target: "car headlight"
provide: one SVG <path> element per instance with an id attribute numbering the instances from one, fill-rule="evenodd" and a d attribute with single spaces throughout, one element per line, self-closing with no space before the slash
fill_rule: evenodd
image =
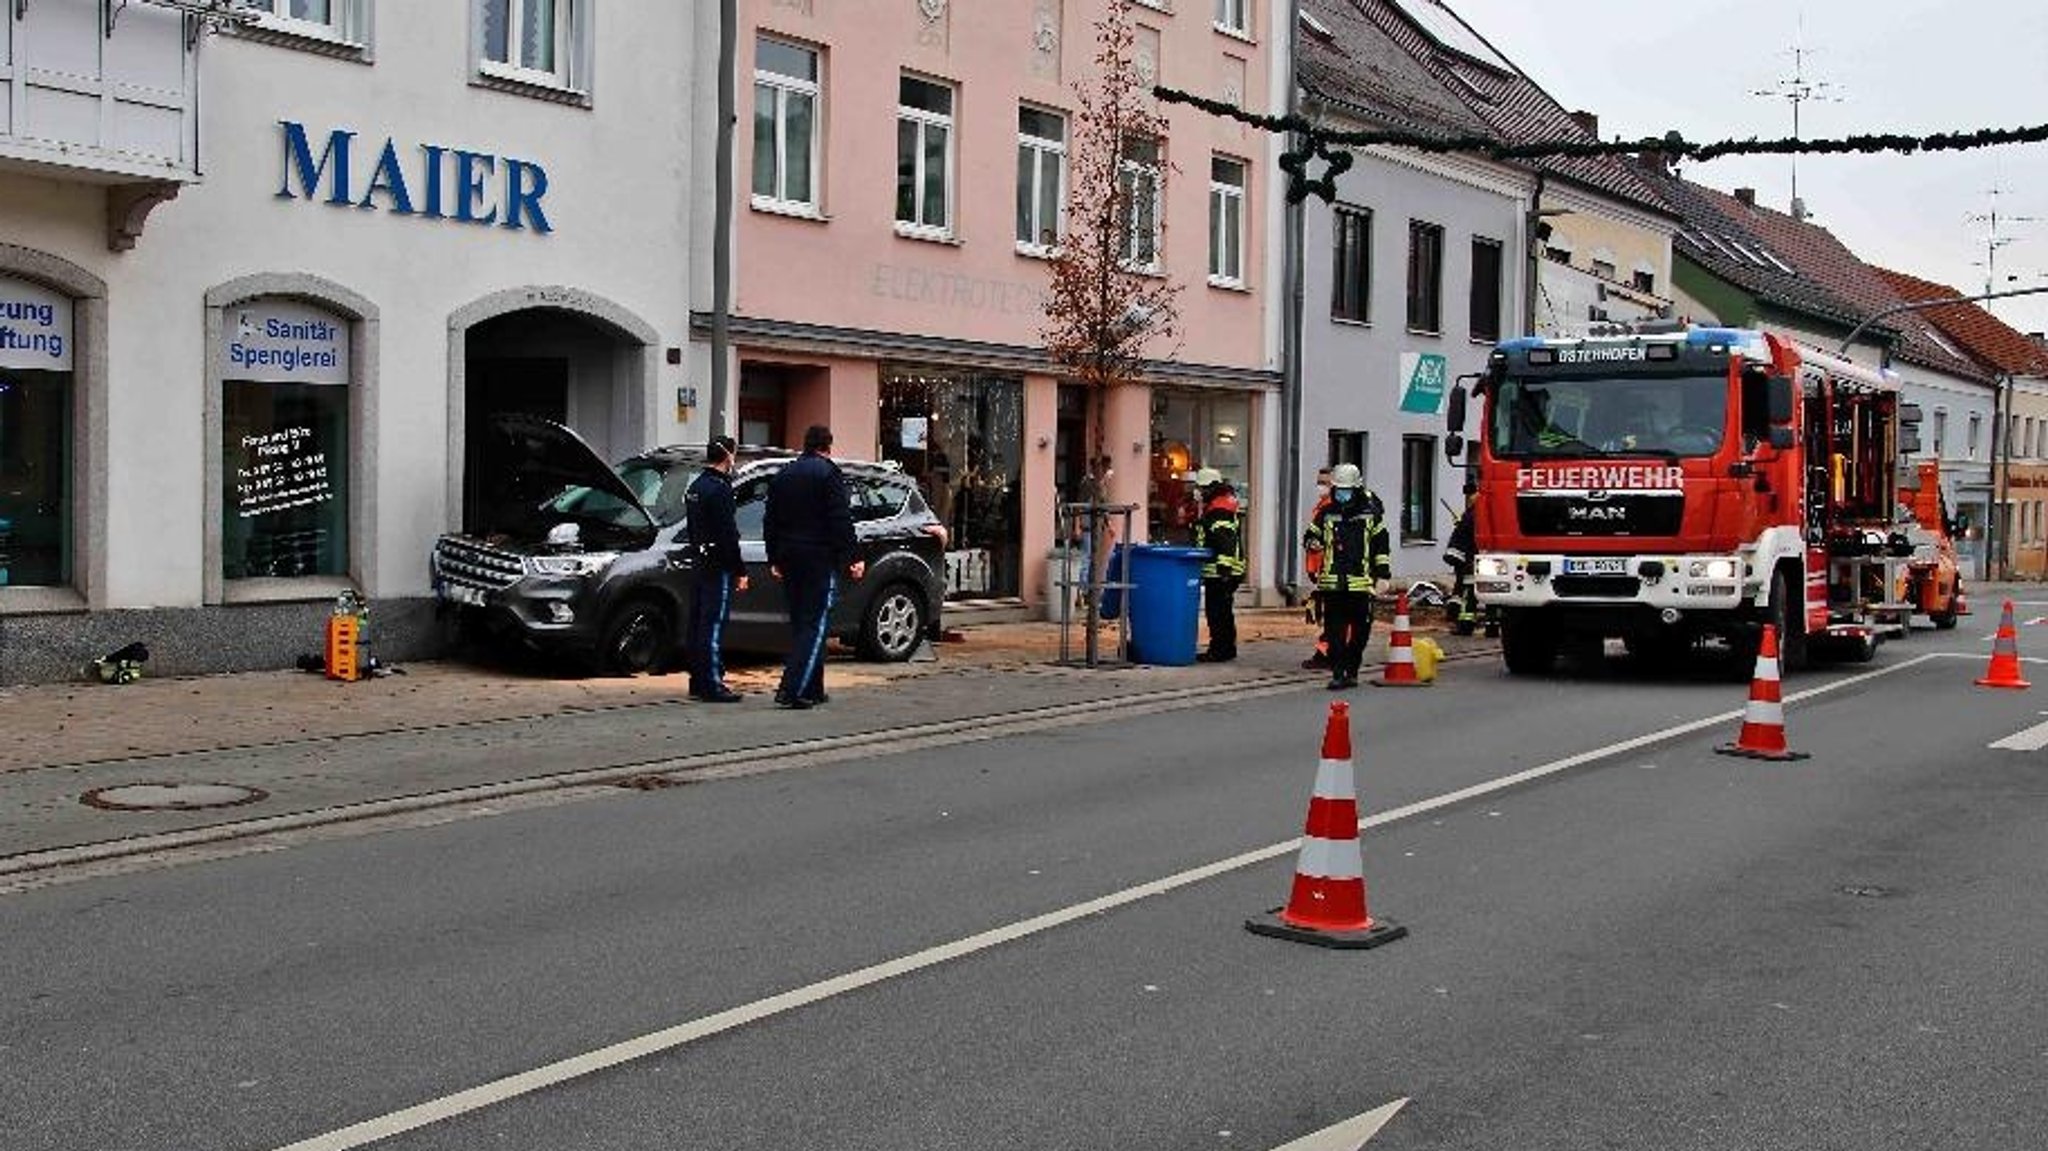
<path id="1" fill-rule="evenodd" d="M 1506 575 L 1508 570 L 1508 563 L 1503 557 L 1480 557 L 1475 563 L 1475 573 L 1482 577 L 1497 577 Z"/>
<path id="2" fill-rule="evenodd" d="M 567 555 L 525 557 L 523 562 L 526 572 L 530 575 L 557 577 L 579 577 L 602 572 L 618 559 L 618 552 L 602 552 Z"/>

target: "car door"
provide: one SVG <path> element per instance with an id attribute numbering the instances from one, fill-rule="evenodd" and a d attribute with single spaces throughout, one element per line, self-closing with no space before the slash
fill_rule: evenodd
<path id="1" fill-rule="evenodd" d="M 748 590 L 734 594 L 728 631 L 728 645 L 739 650 L 780 653 L 788 649 L 787 600 L 780 581 L 769 574 L 763 529 L 768 485 L 774 471 L 760 469 L 740 478 L 735 485 L 736 521 L 749 582 Z"/>

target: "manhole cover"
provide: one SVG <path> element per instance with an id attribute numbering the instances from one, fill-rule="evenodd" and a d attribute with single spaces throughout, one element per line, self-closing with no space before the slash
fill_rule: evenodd
<path id="1" fill-rule="evenodd" d="M 215 783 L 144 783 L 93 789 L 80 797 L 83 804 L 100 809 L 126 811 L 151 810 L 193 810 L 228 807 L 251 803 L 267 798 L 267 792 L 257 788 Z"/>

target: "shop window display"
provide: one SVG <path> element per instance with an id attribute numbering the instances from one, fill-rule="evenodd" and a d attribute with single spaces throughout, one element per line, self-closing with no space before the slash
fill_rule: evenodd
<path id="1" fill-rule="evenodd" d="M 71 582 L 71 500 L 70 496 L 72 381 L 69 372 L 16 371 L 0 367 L 0 586 L 64 586 Z"/>
<path id="2" fill-rule="evenodd" d="M 899 464 L 948 531 L 947 586 L 949 599 L 1016 597 L 1020 587 L 1023 388 L 1020 379 L 939 370 L 895 369 L 881 376 L 881 458 Z"/>
<path id="3" fill-rule="evenodd" d="M 255 301 L 228 311 L 231 333 L 226 352 L 228 377 L 222 381 L 222 575 L 228 580 L 348 575 L 348 502 L 349 393 L 348 324 L 340 318 L 290 300 Z"/>
<path id="4" fill-rule="evenodd" d="M 0 586 L 65 586 L 71 582 L 74 366 L 72 301 L 35 284 L 0 276 Z"/>
<path id="5" fill-rule="evenodd" d="M 1204 466 L 1216 468 L 1236 489 L 1240 500 L 1249 507 L 1250 480 L 1250 399 L 1242 395 L 1200 393 L 1160 389 L 1153 392 L 1151 437 L 1152 445 L 1147 507 L 1148 537 L 1155 542 L 1191 544 L 1198 505 L 1190 476 Z"/>

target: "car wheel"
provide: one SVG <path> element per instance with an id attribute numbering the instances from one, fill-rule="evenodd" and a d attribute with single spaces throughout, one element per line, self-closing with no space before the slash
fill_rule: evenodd
<path id="1" fill-rule="evenodd" d="M 613 609 L 602 630 L 598 658 L 599 666 L 610 674 L 629 675 L 658 673 L 666 668 L 673 648 L 675 627 L 669 611 L 658 600 L 638 598 L 626 602 Z"/>
<path id="2" fill-rule="evenodd" d="M 871 660 L 886 662 L 907 661 L 918 649 L 927 627 L 926 610 L 922 599 L 910 585 L 896 582 L 881 589 L 869 602 L 864 613 L 859 642 L 860 654 Z"/>

